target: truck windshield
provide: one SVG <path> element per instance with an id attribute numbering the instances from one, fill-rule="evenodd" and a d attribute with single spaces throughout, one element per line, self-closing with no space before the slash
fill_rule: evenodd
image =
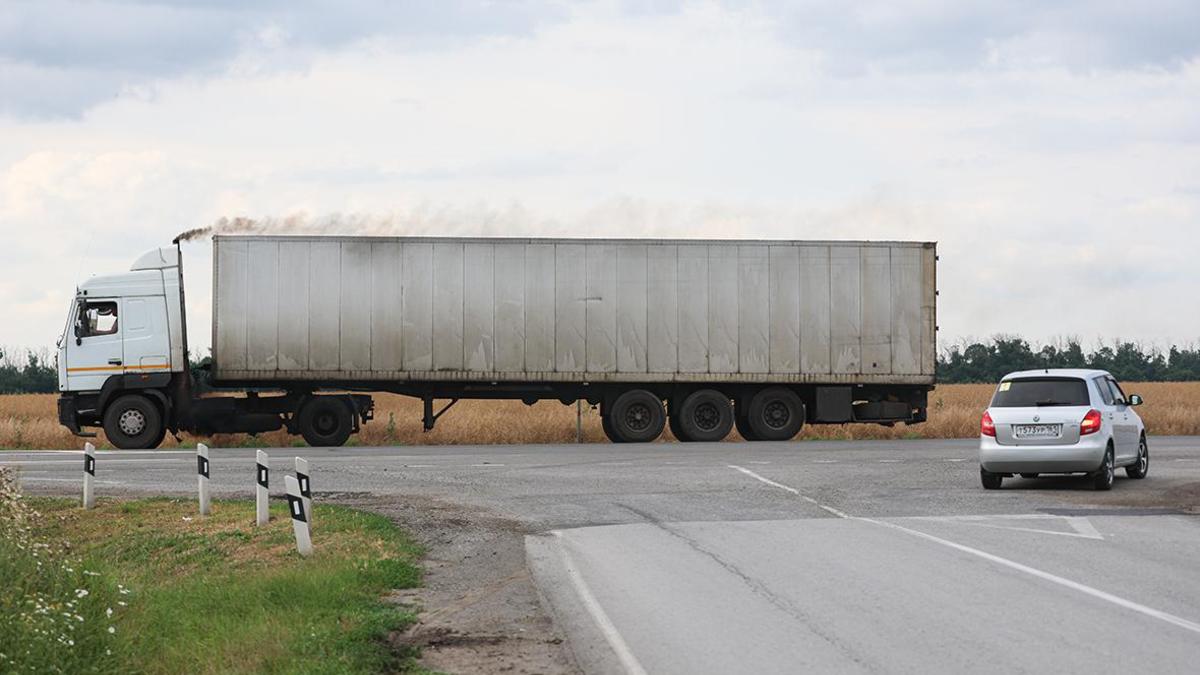
<path id="1" fill-rule="evenodd" d="M 1001 382 L 991 402 L 991 407 L 1083 406 L 1091 405 L 1085 380 L 1075 378 L 1066 378 L 1042 377 L 1040 378 L 1024 378 L 1008 380 Z"/>

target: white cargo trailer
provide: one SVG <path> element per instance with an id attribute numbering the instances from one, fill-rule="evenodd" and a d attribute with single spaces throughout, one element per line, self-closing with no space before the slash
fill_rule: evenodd
<path id="1" fill-rule="evenodd" d="M 720 440 L 735 425 L 748 440 L 790 439 L 804 423 L 924 421 L 926 396 L 935 379 L 936 287 L 935 244 L 918 242 L 410 238 L 318 236 L 218 236 L 214 238 L 213 380 L 218 386 L 255 391 L 245 399 L 227 397 L 220 405 L 193 399 L 182 362 L 168 385 L 133 393 L 106 383 L 94 394 L 65 386 L 61 414 L 71 428 L 107 426 L 106 403 L 136 395 L 159 405 L 165 427 L 203 431 L 256 431 L 283 426 L 313 443 L 339 444 L 372 414 L 369 396 L 320 394 L 326 390 L 391 391 L 424 399 L 426 429 L 455 401 L 468 397 L 599 403 L 606 433 L 615 441 L 650 441 L 668 424 L 681 440 Z M 182 281 L 163 282 L 165 315 L 182 314 Z M 162 278 L 178 274 L 178 251 L 162 250 Z M 97 301 L 84 286 L 74 314 L 85 317 Z M 170 311 L 172 287 L 178 286 L 178 312 Z M 435 398 L 450 401 L 439 413 L 432 410 Z M 282 392 L 277 396 L 257 396 L 263 388 Z"/>

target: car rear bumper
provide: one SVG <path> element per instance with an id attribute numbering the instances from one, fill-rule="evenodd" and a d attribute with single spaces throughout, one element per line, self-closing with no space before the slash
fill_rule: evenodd
<path id="1" fill-rule="evenodd" d="M 1070 473 L 1095 471 L 1100 467 L 1106 452 L 1108 439 L 1100 433 L 1083 437 L 1078 443 L 1070 445 L 999 445 L 994 438 L 983 436 L 980 443 L 980 465 L 984 470 L 995 473 Z"/>

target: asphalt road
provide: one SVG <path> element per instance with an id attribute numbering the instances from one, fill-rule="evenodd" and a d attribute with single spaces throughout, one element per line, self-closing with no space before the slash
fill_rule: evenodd
<path id="1" fill-rule="evenodd" d="M 311 460 L 314 491 L 423 496 L 476 507 L 528 525 L 527 556 L 542 593 L 568 636 L 579 664 L 589 672 L 669 673 L 798 672 L 1122 671 L 1193 672 L 1200 659 L 1200 518 L 1200 459 L 1200 438 L 1153 438 L 1150 477 L 1140 481 L 1119 478 L 1112 492 L 1093 493 L 1080 478 L 1010 479 L 998 493 L 979 488 L 974 441 L 830 442 L 550 446 L 270 449 L 277 471 L 298 454 Z M 187 493 L 195 489 L 195 459 L 190 452 L 102 452 L 98 460 L 98 492 Z M 79 454 L 4 452 L 0 464 L 19 465 L 27 490 L 61 492 L 79 485 Z M 212 449 L 212 479 L 217 494 L 252 494 L 254 450 Z"/>

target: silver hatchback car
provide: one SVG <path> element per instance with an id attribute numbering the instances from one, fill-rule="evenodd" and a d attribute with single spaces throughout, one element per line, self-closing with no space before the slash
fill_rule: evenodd
<path id="1" fill-rule="evenodd" d="M 1112 488 L 1116 467 L 1124 467 L 1129 478 L 1143 479 L 1148 472 L 1149 456 L 1144 424 L 1134 408 L 1143 402 L 1139 395 L 1126 396 L 1114 378 L 1107 371 L 1075 369 L 1048 369 L 1010 373 L 1002 379 L 981 421 L 980 470 L 982 486 L 987 489 L 999 489 L 1004 478 L 1018 474 L 1031 479 L 1043 473 L 1087 473 L 1098 491 Z"/>

